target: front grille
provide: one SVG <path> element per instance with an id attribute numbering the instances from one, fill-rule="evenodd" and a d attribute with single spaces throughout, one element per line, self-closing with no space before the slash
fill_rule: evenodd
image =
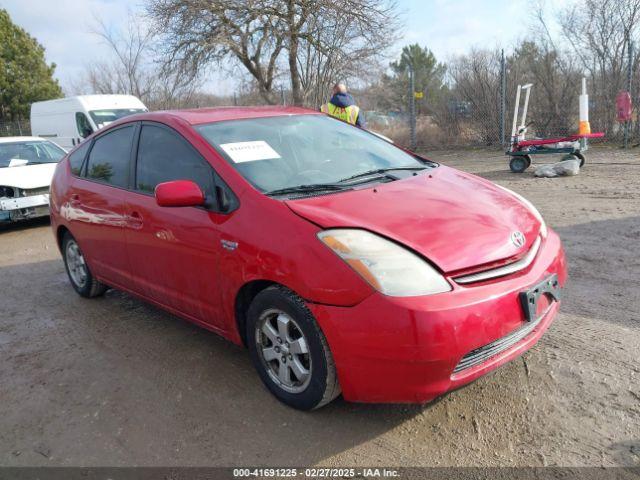
<path id="1" fill-rule="evenodd" d="M 522 327 L 495 341 L 486 345 L 473 350 L 465 355 L 454 369 L 454 374 L 482 363 L 492 357 L 508 349 L 524 338 L 535 329 L 545 315 L 542 315 L 532 322 L 528 323 Z"/>
<path id="2" fill-rule="evenodd" d="M 541 240 L 538 236 L 530 249 L 524 257 L 517 261 L 500 267 L 484 271 L 477 273 L 453 278 L 458 283 L 465 284 L 487 280 L 508 275 L 525 269 L 529 267 L 535 258 L 540 247 Z"/>

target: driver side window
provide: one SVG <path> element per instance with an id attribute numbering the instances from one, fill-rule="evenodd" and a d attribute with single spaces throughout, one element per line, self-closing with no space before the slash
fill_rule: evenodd
<path id="1" fill-rule="evenodd" d="M 183 139 L 166 127 L 150 125 L 143 125 L 140 134 L 136 167 L 136 190 L 147 193 L 153 193 L 156 186 L 160 183 L 175 180 L 191 180 L 198 184 L 205 195 L 214 196 L 213 168 Z"/>

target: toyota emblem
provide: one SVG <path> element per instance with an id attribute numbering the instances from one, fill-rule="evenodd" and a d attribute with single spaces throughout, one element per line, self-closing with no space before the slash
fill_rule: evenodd
<path id="1" fill-rule="evenodd" d="M 524 246 L 525 242 L 525 237 L 522 232 L 518 231 L 516 231 L 512 233 L 510 237 L 513 244 L 518 248 L 520 248 Z"/>

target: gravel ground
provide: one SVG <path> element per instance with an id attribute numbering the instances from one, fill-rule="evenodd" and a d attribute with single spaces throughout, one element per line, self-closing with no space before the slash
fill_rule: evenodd
<path id="1" fill-rule="evenodd" d="M 171 466 L 299 465 L 364 466 L 544 466 L 640 465 L 640 263 L 637 250 L 640 245 L 640 157 L 638 151 L 592 150 L 579 177 L 535 180 L 530 171 L 520 175 L 510 173 L 504 156 L 494 152 L 432 152 L 430 158 L 477 174 L 518 191 L 534 202 L 563 240 L 569 258 L 570 278 L 560 315 L 538 345 L 522 357 L 465 388 L 426 406 L 369 405 L 349 404 L 341 399 L 314 413 L 297 412 L 278 403 L 261 384 L 245 351 L 214 335 L 119 292 L 111 291 L 102 299 L 84 300 L 72 292 L 47 222 L 40 221 L 0 230 L 0 465 Z"/>

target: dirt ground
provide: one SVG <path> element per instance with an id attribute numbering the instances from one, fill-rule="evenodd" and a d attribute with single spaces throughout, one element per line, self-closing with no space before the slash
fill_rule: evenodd
<path id="1" fill-rule="evenodd" d="M 97 300 L 81 299 L 71 288 L 46 220 L 0 231 L 0 465 L 169 466 L 306 465 L 349 466 L 543 466 L 640 465 L 640 150 L 592 149 L 579 177 L 535 180 L 530 171 L 520 175 L 509 173 L 505 157 L 498 152 L 432 152 L 430 158 L 480 175 L 522 193 L 534 202 L 565 243 L 571 274 L 560 315 L 538 345 L 522 357 L 474 383 L 427 406 L 370 405 L 348 404 L 341 399 L 314 413 L 297 412 L 277 402 L 260 383 L 246 352 L 213 334 L 114 290 Z"/>

